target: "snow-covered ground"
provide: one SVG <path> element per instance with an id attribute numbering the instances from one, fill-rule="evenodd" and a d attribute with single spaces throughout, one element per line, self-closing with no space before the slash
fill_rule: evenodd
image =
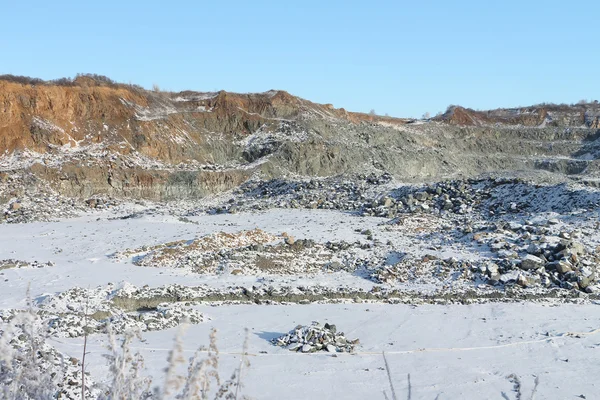
<path id="1" fill-rule="evenodd" d="M 75 286 L 90 287 L 126 281 L 137 286 L 149 285 L 154 286 L 176 283 L 192 286 L 207 283 L 212 285 L 223 286 L 234 284 L 251 286 L 260 279 L 255 276 L 221 276 L 192 274 L 187 271 L 138 267 L 127 261 L 117 262 L 110 257 L 116 252 L 145 245 L 149 246 L 179 240 L 186 240 L 216 232 L 235 232 L 259 228 L 274 234 L 286 232 L 299 238 L 308 237 L 318 241 L 337 240 L 344 238 L 351 240 L 360 239 L 361 235 L 353 229 L 375 229 L 382 218 L 356 217 L 345 213 L 317 210 L 273 210 L 268 212 L 239 214 L 234 215 L 226 214 L 188 218 L 197 224 L 182 221 L 175 217 L 161 215 L 127 219 L 112 219 L 111 211 L 55 222 L 40 222 L 24 224 L 0 225 L 0 259 L 17 259 L 27 261 L 52 261 L 56 265 L 46 268 L 19 268 L 0 271 L 3 284 L 0 308 L 7 308 L 23 306 L 28 285 L 35 296 L 63 291 Z M 333 274 L 327 280 L 362 283 L 352 275 Z M 303 276 L 281 278 L 286 282 L 292 279 L 301 281 Z"/>
<path id="2" fill-rule="evenodd" d="M 518 399 L 513 385 L 507 377 L 513 374 L 520 379 L 523 399 L 529 399 L 538 376 L 539 382 L 535 399 L 598 398 L 600 367 L 600 305 L 489 304 L 466 306 L 418 306 L 378 304 L 307 305 L 253 305 L 203 306 L 198 309 L 212 318 L 210 322 L 191 326 L 185 331 L 183 345 L 185 358 L 191 357 L 198 346 L 207 345 L 210 328 L 217 327 L 220 356 L 220 374 L 225 377 L 239 365 L 245 327 L 249 329 L 249 357 L 251 365 L 244 373 L 242 393 L 256 399 L 366 399 L 384 399 L 383 389 L 391 396 L 382 351 L 386 354 L 393 382 L 398 398 L 407 398 L 408 384 L 407 377 L 410 373 L 412 399 L 502 399 L 503 391 L 509 399 Z M 333 323 L 350 338 L 360 338 L 360 343 L 355 354 L 307 354 L 295 353 L 272 345 L 269 340 L 285 333 L 299 324 L 307 324 L 314 320 Z M 135 342 L 134 346 L 144 357 L 149 373 L 160 383 L 177 328 L 144 334 L 144 343 Z M 101 377 L 106 371 L 103 355 L 107 342 L 104 336 L 93 336 L 88 344 L 88 364 L 93 376 Z M 74 357 L 80 357 L 82 350 L 81 338 L 52 340 L 58 349 Z"/>
<path id="3" fill-rule="evenodd" d="M 79 217 L 51 222 L 0 225 L 0 262 L 0 289 L 0 311 L 25 308 L 28 288 L 35 305 L 45 312 L 79 312 L 89 306 L 92 312 L 115 310 L 114 297 L 134 289 L 168 288 L 175 284 L 191 288 L 204 287 L 231 293 L 288 288 L 317 287 L 350 294 L 346 297 L 300 302 L 266 301 L 252 302 L 252 297 L 236 300 L 191 302 L 185 306 L 202 316 L 183 333 L 184 357 L 191 357 L 199 346 L 207 345 L 211 328 L 218 329 L 219 371 L 225 379 L 239 365 L 246 327 L 249 331 L 248 354 L 251 366 L 244 369 L 242 394 L 257 399 L 359 399 L 392 397 L 383 355 L 384 351 L 397 397 L 417 399 L 529 399 L 535 389 L 535 399 L 598 398 L 600 369 L 600 303 L 592 293 L 563 290 L 571 295 L 569 302 L 548 296 L 544 288 L 521 288 L 513 282 L 505 287 L 540 295 L 538 301 L 518 302 L 509 298 L 469 305 L 447 304 L 388 304 L 395 301 L 362 300 L 351 295 L 352 291 L 396 290 L 402 292 L 453 294 L 452 289 L 498 290 L 502 294 L 505 286 L 493 286 L 484 280 L 452 271 L 441 277 L 423 277 L 424 272 L 414 271 L 395 282 L 379 283 L 359 269 L 321 270 L 309 273 L 275 274 L 268 271 L 236 274 L 226 268 L 217 273 L 206 273 L 190 267 L 174 268 L 163 265 L 136 265 L 140 253 L 156 247 L 168 254 L 178 248 L 171 243 L 188 243 L 219 232 L 234 235 L 259 228 L 284 253 L 238 250 L 223 257 L 223 263 L 249 260 L 249 255 L 278 256 L 295 248 L 299 266 L 306 254 L 342 256 L 323 244 L 328 242 L 353 244 L 346 252 L 352 256 L 378 259 L 384 267 L 398 265 L 403 256 L 449 258 L 477 262 L 493 256 L 492 242 L 476 241 L 473 233 L 459 233 L 445 228 L 457 222 L 439 215 L 420 213 L 404 215 L 400 223 L 390 224 L 390 219 L 334 210 L 272 209 L 256 212 L 179 217 L 140 205 L 124 204 L 109 210 L 88 212 Z M 313 321 L 333 323 L 349 339 L 361 340 L 354 353 L 295 353 L 273 345 L 270 340 Z M 132 344 L 145 357 L 144 375 L 152 376 L 154 384 L 160 384 L 178 328 L 162 329 L 154 327 Z M 593 249 L 600 237 L 588 214 L 560 218 L 544 226 L 548 235 L 582 230 L 588 234 L 578 236 L 584 247 Z M 95 332 L 88 337 L 86 368 L 97 383 L 107 379 L 106 349 L 108 337 Z M 83 339 L 79 334 L 52 336 L 49 343 L 70 357 L 81 358 Z M 506 240 L 526 231 L 515 222 L 513 227 L 488 232 Z M 79 298 L 60 298 L 61 293 L 77 287 L 82 288 Z M 309 239 L 315 243 L 294 248 L 294 241 Z M 13 259 L 27 264 L 10 267 Z M 538 219 L 545 222 L 549 216 L 540 214 Z M 530 227 L 537 227 L 534 215 Z"/>

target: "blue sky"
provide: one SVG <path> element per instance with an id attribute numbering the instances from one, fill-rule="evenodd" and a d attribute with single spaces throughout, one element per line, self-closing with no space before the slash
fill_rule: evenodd
<path id="1" fill-rule="evenodd" d="M 7 1 L 2 7 L 3 18 L 0 27 L 0 72 L 51 79 L 86 72 L 106 75 L 117 81 L 136 83 L 149 88 L 155 83 L 165 90 L 183 90 L 252 92 L 281 89 L 316 102 L 327 103 L 353 111 L 369 111 L 401 117 L 420 116 L 426 111 L 435 114 L 453 103 L 479 109 L 549 102 L 576 102 L 582 99 L 600 99 L 600 79 L 596 76 L 600 62 L 600 1 L 515 0 L 395 1 L 213 1 L 51 1 Z"/>

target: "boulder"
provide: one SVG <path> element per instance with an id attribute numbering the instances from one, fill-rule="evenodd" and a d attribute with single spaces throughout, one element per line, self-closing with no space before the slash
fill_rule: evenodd
<path id="1" fill-rule="evenodd" d="M 531 254 L 526 255 L 521 261 L 521 269 L 527 270 L 531 270 L 536 269 L 544 265 L 544 261 L 540 258 Z"/>

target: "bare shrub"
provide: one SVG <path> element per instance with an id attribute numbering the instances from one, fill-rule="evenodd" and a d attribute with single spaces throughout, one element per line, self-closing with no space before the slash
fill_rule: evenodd
<path id="1" fill-rule="evenodd" d="M 513 390 L 515 394 L 515 400 L 522 400 L 523 398 L 522 389 L 522 385 L 519 376 L 513 373 L 507 376 L 506 379 L 513 384 Z M 540 377 L 536 376 L 534 382 L 534 387 L 530 396 L 528 400 L 534 400 L 536 395 L 539 384 L 539 378 Z M 506 400 L 510 400 L 509 396 L 505 392 L 501 392 L 501 396 Z"/>
<path id="2" fill-rule="evenodd" d="M 33 313 L 26 311 L 15 316 L 0 337 L 0 382 L 2 398 L 18 400 L 25 399 L 47 399 L 52 398 L 60 391 L 46 367 L 53 363 L 42 350 L 46 347 L 45 338 L 40 332 L 39 322 Z"/>
<path id="3" fill-rule="evenodd" d="M 248 343 L 248 329 L 246 332 L 240 364 L 233 372 L 230 378 L 223 382 L 218 372 L 219 360 L 219 353 L 217 345 L 217 332 L 214 328 L 209 336 L 209 348 L 200 347 L 190 359 L 188 365 L 187 376 L 180 376 L 175 372 L 178 364 L 184 363 L 181 337 L 185 328 L 181 328 L 175 339 L 175 344 L 169 355 L 166 379 L 163 387 L 155 387 L 153 398 L 164 399 L 173 397 L 180 399 L 196 399 L 209 400 L 214 384 L 214 399 L 238 399 L 242 386 L 242 376 L 244 368 L 250 365 L 247 357 Z M 202 359 L 200 355 L 207 352 L 206 358 Z"/>
<path id="4" fill-rule="evenodd" d="M 0 80 L 17 83 L 25 85 L 40 85 L 45 83 L 45 81 L 41 79 L 37 78 L 34 78 L 26 76 L 22 76 L 7 74 L 3 75 L 0 75 Z"/>
<path id="5" fill-rule="evenodd" d="M 0 75 L 0 81 L 12 82 L 24 85 L 37 85 L 74 86 L 78 86 L 77 78 L 88 78 L 94 81 L 93 86 L 105 86 L 113 88 L 125 88 L 140 93 L 145 93 L 146 91 L 142 86 L 129 83 L 130 84 L 119 83 L 104 75 L 88 73 L 78 73 L 74 78 L 64 77 L 52 80 L 46 80 L 25 76 L 14 75 L 8 74 Z"/>
<path id="6" fill-rule="evenodd" d="M 397 398 L 394 387 L 390 369 L 387 359 L 385 355 L 385 352 L 382 352 L 382 354 L 389 383 L 392 397 L 392 400 L 397 400 Z M 386 391 L 383 391 L 384 396 L 386 400 L 388 400 L 388 397 Z M 410 399 L 410 395 L 409 393 L 409 397 Z"/>
<path id="7" fill-rule="evenodd" d="M 106 76 L 98 74 L 86 73 L 77 73 L 75 79 L 82 77 L 91 79 L 95 81 L 98 85 L 105 86 L 116 87 L 120 85 L 115 81 Z"/>
<path id="8" fill-rule="evenodd" d="M 1 399 L 22 400 L 65 398 L 72 399 L 82 396 L 98 395 L 91 380 L 82 388 L 83 379 L 82 371 L 77 365 L 77 359 L 71 359 L 67 361 L 63 355 L 47 343 L 47 325 L 34 310 L 28 294 L 27 299 L 28 308 L 22 311 L 18 311 L 4 319 L 4 323 L 0 331 L 0 395 Z"/>
<path id="9" fill-rule="evenodd" d="M 134 338 L 139 337 L 139 333 L 127 332 L 124 336 L 119 346 L 115 336 L 110 328 L 108 329 L 109 343 L 108 347 L 109 353 L 104 355 L 109 361 L 109 372 L 112 379 L 110 384 L 107 390 L 99 396 L 99 399 L 107 400 L 111 399 L 144 398 L 149 397 L 150 379 L 140 377 L 140 372 L 143 368 L 144 364 L 143 358 L 138 352 L 132 353 L 130 344 Z"/>
<path id="10" fill-rule="evenodd" d="M 46 84 L 61 86 L 74 86 L 75 84 L 73 80 L 73 79 L 64 77 L 66 78 L 61 78 L 45 82 L 48 83 Z"/>
<path id="11" fill-rule="evenodd" d="M 173 398 L 184 399 L 237 399 L 244 398 L 241 394 L 243 371 L 250 365 L 247 358 L 248 340 L 247 329 L 240 364 L 225 382 L 219 376 L 219 352 L 217 346 L 217 331 L 212 329 L 208 347 L 200 347 L 189 360 L 186 374 L 178 374 L 178 367 L 187 362 L 183 356 L 183 326 L 176 335 L 174 346 L 168 355 L 165 382 L 152 388 L 152 378 L 142 376 L 144 360 L 141 354 L 133 351 L 132 342 L 141 338 L 140 332 L 129 331 L 118 338 L 108 326 L 108 353 L 103 355 L 108 361 L 109 374 L 107 384 L 95 385 L 91 378 L 85 378 L 85 361 L 80 362 L 74 358 L 68 360 L 46 342 L 47 323 L 30 306 L 28 310 L 20 311 L 10 317 L 10 321 L 0 328 L 0 398 L 10 400 L 41 400 L 58 398 L 115 400 L 119 399 L 151 399 L 164 400 Z M 200 357 L 206 353 L 206 358 Z"/>

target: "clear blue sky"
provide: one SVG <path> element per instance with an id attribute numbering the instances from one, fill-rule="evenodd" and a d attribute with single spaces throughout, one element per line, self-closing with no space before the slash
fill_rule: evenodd
<path id="1" fill-rule="evenodd" d="M 375 111 L 396 116 L 420 116 L 427 111 L 434 114 L 453 103 L 480 109 L 548 102 L 576 102 L 581 99 L 600 99 L 600 1 L 515 0 L 395 1 L 292 1 L 197 1 L 111 1 L 34 1 L 5 1 L 0 28 L 0 72 L 51 79 L 86 72 L 102 74 L 118 81 L 136 83 L 148 88 L 154 83 L 167 90 L 184 90 L 254 92 L 281 89 L 316 102 L 329 103 L 354 111 Z"/>

